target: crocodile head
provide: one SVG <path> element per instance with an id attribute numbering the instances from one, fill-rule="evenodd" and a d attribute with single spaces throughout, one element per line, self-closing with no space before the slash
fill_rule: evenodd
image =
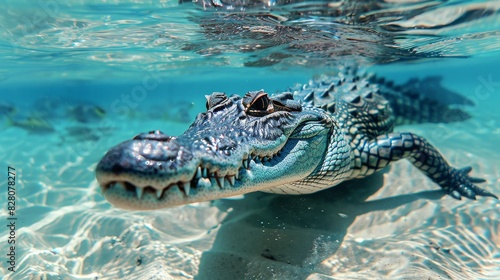
<path id="1" fill-rule="evenodd" d="M 333 121 L 322 109 L 303 107 L 299 102 L 294 100 L 291 93 L 284 93 L 270 97 L 263 90 L 247 93 L 243 98 L 236 95 L 229 97 L 222 93 L 214 93 L 207 97 L 207 111 L 199 114 L 193 124 L 181 135 L 177 137 L 168 136 L 159 131 L 140 134 L 131 140 L 126 141 L 109 150 L 96 167 L 96 177 L 107 200 L 116 207 L 139 210 L 156 209 L 232 196 L 272 188 L 304 179 L 316 169 L 324 159 L 328 144 L 328 135 L 332 134 Z"/>

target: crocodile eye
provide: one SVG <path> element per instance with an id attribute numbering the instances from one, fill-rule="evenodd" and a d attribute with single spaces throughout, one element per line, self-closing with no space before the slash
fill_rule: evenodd
<path id="1" fill-rule="evenodd" d="M 206 108 L 207 110 L 212 108 L 217 105 L 222 103 L 228 99 L 228 98 L 225 93 L 217 92 L 215 92 L 210 95 L 205 95 L 206 100 Z"/>
<path id="2" fill-rule="evenodd" d="M 273 104 L 269 98 L 268 94 L 263 91 L 257 91 L 255 92 L 251 92 L 247 93 L 242 102 L 245 108 L 245 112 L 250 115 L 257 116 L 262 116 L 274 112 L 274 108 Z"/>
<path id="3" fill-rule="evenodd" d="M 250 105 L 249 110 L 256 111 L 266 111 L 269 105 L 269 101 L 270 102 L 267 96 L 260 96 Z"/>

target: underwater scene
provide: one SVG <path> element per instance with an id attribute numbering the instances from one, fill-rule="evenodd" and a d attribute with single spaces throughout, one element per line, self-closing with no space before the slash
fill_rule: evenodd
<path id="1" fill-rule="evenodd" d="M 0 231 L 0 279 L 463 279 L 500 279 L 500 56 L 500 2 L 465 0 L 358 1 L 252 0 L 88 0 L 4 0 L 0 14 L 0 189 Z"/>

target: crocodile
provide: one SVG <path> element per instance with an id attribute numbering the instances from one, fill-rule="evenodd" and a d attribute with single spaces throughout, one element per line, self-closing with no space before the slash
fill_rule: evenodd
<path id="1" fill-rule="evenodd" d="M 408 86 L 409 90 L 371 74 L 364 73 L 354 68 L 346 68 L 333 75 L 322 75 L 303 85 L 298 85 L 285 91 L 271 95 L 262 90 L 251 91 L 242 96 L 215 92 L 206 96 L 206 111 L 198 114 L 193 124 L 180 136 L 170 136 L 158 130 L 140 134 L 110 149 L 98 163 L 96 169 L 96 177 L 105 198 L 115 207 L 136 210 L 151 210 L 217 199 L 259 191 L 281 194 L 297 195 L 317 192 L 329 188 L 349 179 L 365 177 L 401 159 L 407 159 L 424 174 L 443 189 L 445 193 L 456 199 L 467 198 L 476 200 L 476 196 L 498 197 L 492 193 L 478 186 L 484 179 L 469 176 L 472 167 L 453 168 L 432 144 L 424 138 L 411 132 L 394 132 L 395 125 L 410 123 L 462 121 L 471 117 L 462 107 L 442 103 L 419 94 Z"/>

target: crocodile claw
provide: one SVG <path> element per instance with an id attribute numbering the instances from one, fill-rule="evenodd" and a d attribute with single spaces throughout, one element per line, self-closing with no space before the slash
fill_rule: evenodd
<path id="1" fill-rule="evenodd" d="M 472 167 L 470 166 L 469 166 L 456 170 L 459 174 L 460 173 L 468 178 L 469 182 L 474 183 L 481 183 L 486 182 L 486 180 L 481 178 L 473 177 L 468 176 L 468 174 L 472 171 Z"/>
<path id="2" fill-rule="evenodd" d="M 473 183 L 481 183 L 487 181 L 481 178 L 471 177 L 467 175 L 472 171 L 472 167 L 468 166 L 460 169 L 456 169 L 452 168 L 450 171 L 449 176 L 442 186 L 446 193 L 460 201 L 462 196 L 475 200 L 477 196 L 486 196 L 493 197 L 497 199 L 499 198 L 497 196 L 477 186 Z"/>

